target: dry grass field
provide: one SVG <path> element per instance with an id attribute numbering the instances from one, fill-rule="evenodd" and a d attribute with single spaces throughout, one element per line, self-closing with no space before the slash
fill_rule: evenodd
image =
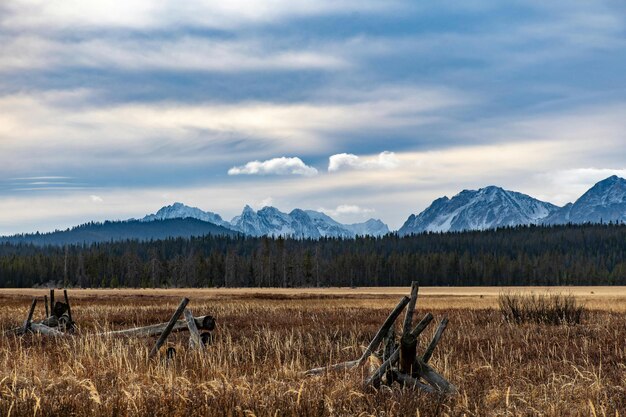
<path id="1" fill-rule="evenodd" d="M 45 339 L 40 336 L 0 336 L 0 416 L 298 416 L 505 416 L 613 416 L 626 414 L 626 292 L 625 288 L 587 287 L 561 290 L 574 295 L 590 308 L 581 325 L 508 324 L 497 309 L 497 297 L 502 288 L 421 288 L 417 309 L 418 318 L 430 310 L 437 321 L 447 315 L 451 321 L 430 363 L 460 390 L 457 396 L 427 394 L 396 385 L 375 390 L 362 385 L 365 370 L 331 373 L 317 377 L 304 377 L 303 370 L 358 357 L 400 296 L 408 293 L 408 288 L 281 290 L 70 290 L 73 316 L 80 329 L 74 338 Z M 183 295 L 189 297 L 194 315 L 212 314 L 218 323 L 213 344 L 203 351 L 188 350 L 185 331 L 171 336 L 168 342 L 178 350 L 175 358 L 169 365 L 162 357 L 151 360 L 146 357 L 155 340 L 94 336 L 95 330 L 118 329 L 167 321 Z M 5 330 L 20 324 L 25 319 L 32 295 L 46 295 L 46 290 L 1 290 L 0 295 L 0 327 Z M 432 323 L 419 340 L 422 351 L 436 327 Z M 34 318 L 43 317 L 43 307 L 39 305 Z M 540 293 L 544 289 L 521 289 Z"/>

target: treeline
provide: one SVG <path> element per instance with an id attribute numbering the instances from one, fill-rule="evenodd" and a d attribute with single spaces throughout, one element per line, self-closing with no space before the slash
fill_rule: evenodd
<path id="1" fill-rule="evenodd" d="M 213 236 L 169 239 L 145 242 L 131 241 L 78 245 L 37 247 L 29 245 L 0 244 L 0 287 L 29 287 L 54 283 L 60 285 L 84 287 L 265 287 L 340 286 L 392 286 L 407 285 L 414 279 L 424 285 L 449 286 L 498 285 L 626 285 L 626 225 L 610 225 L 525 226 L 478 232 L 427 234 L 402 237 L 393 234 L 380 238 L 301 240 L 276 238 L 222 237 Z"/>

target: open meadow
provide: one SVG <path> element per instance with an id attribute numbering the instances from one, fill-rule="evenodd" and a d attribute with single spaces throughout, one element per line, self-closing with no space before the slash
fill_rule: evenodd
<path id="1" fill-rule="evenodd" d="M 364 368 L 304 377 L 304 370 L 358 358 L 398 300 L 410 290 L 406 288 L 96 290 L 69 290 L 78 331 L 73 337 L 49 338 L 38 335 L 17 336 L 6 334 L 0 338 L 0 415 L 5 416 L 192 416 L 396 416 L 481 416 L 486 415 L 613 416 L 626 414 L 626 289 L 622 287 L 584 287 L 552 288 L 548 291 L 572 294 L 589 309 L 579 325 L 516 324 L 504 321 L 498 307 L 498 295 L 503 291 L 544 293 L 544 288 L 420 288 L 414 324 L 429 311 L 435 319 L 419 338 L 418 354 L 423 352 L 442 317 L 451 320 L 429 364 L 458 388 L 458 395 L 429 394 L 395 384 L 377 389 L 362 386 L 369 370 L 379 364 L 374 356 Z M 167 341 L 178 352 L 172 361 L 164 359 L 165 346 L 157 358 L 147 359 L 155 339 L 96 336 L 99 331 L 166 322 L 184 295 L 191 299 L 188 306 L 196 316 L 210 314 L 218 320 L 212 344 L 202 351 L 188 348 L 188 332 L 173 333 Z M 0 291 L 0 326 L 4 332 L 24 323 L 33 296 L 44 297 L 46 289 L 9 289 Z M 44 318 L 43 305 L 36 308 L 34 319 Z"/>

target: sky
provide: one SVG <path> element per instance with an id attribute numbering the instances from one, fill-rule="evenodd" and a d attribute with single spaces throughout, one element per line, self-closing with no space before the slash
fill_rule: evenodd
<path id="1" fill-rule="evenodd" d="M 294 208 L 321 210 L 345 223 L 378 217 L 397 230 L 411 213 L 419 213 L 436 198 L 493 184 L 560 205 L 574 200 L 596 182 L 611 175 L 626 176 L 626 13 L 623 0 L 486 1 L 272 0 L 261 1 L 131 0 L 110 2 L 91 0 L 3 0 L 0 4 L 0 235 L 59 229 L 94 220 L 137 218 L 177 201 L 232 218 L 247 204 L 257 209 L 270 204 L 286 212 Z"/>

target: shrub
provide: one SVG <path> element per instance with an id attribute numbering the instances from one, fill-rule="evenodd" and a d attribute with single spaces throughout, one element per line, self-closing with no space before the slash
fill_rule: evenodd
<path id="1" fill-rule="evenodd" d="M 519 323 L 531 322 L 543 324 L 561 325 L 562 324 L 579 324 L 585 311 L 585 307 L 577 302 L 573 295 L 551 294 L 530 294 L 526 295 L 510 293 L 504 293 L 499 295 L 498 301 L 500 309 L 505 319 L 510 322 Z"/>

